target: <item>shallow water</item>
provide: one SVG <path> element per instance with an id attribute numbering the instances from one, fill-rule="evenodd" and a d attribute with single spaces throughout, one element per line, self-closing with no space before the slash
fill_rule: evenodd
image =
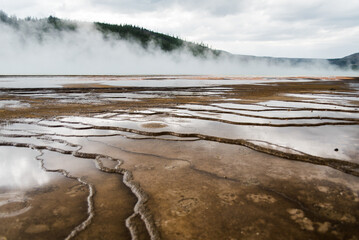
<path id="1" fill-rule="evenodd" d="M 220 79 L 210 79 L 206 77 L 118 77 L 114 76 L 110 77 L 102 76 L 84 77 L 78 76 L 74 77 L 58 76 L 47 76 L 29 77 L 25 76 L 9 77 L 4 76 L 0 78 L 0 88 L 60 88 L 65 85 L 71 85 L 78 84 L 81 88 L 81 85 L 85 86 L 90 84 L 105 85 L 115 87 L 166 87 L 171 88 L 194 87 L 216 86 L 221 85 L 246 84 L 260 84 L 275 83 L 279 81 L 278 79 L 271 79 L 267 78 L 255 79 L 232 78 Z M 297 82 L 310 82 L 313 80 L 307 79 L 296 79 Z M 290 82 L 293 80 L 287 79 L 281 79 L 282 82 Z"/>
<path id="2" fill-rule="evenodd" d="M 0 146 L 0 189 L 4 188 L 17 189 L 23 189 L 35 187 L 40 187 L 48 183 L 55 178 L 57 177 L 52 174 L 46 172 L 42 169 L 39 161 L 36 161 L 36 157 L 40 154 L 37 150 L 25 149 L 7 146 Z"/>
<path id="3" fill-rule="evenodd" d="M 187 76 L 149 76 L 119 77 L 113 76 L 33 77 L 0 77 L 0 208 L 0 239 L 214 239 L 358 239 L 359 204 L 359 117 L 357 79 L 344 78 L 320 79 L 287 79 Z"/>

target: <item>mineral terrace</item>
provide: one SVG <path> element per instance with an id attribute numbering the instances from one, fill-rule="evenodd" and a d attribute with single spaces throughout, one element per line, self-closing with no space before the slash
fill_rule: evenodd
<path id="1" fill-rule="evenodd" d="M 359 78 L 256 78 L 188 76 L 4 76 L 0 80 L 0 239 L 204 239 L 208 240 L 263 239 L 359 239 Z"/>

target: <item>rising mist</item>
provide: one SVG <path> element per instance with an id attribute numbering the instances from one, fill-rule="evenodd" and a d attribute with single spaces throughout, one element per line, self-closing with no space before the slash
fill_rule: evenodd
<path id="1" fill-rule="evenodd" d="M 145 48 L 137 42 L 130 39 L 121 39 L 114 34 L 104 34 L 92 23 L 66 21 L 67 25 L 62 27 L 52 24 L 46 19 L 23 19 L 9 18 L 2 12 L 2 21 L 0 21 L 0 29 L 1 33 L 0 40 L 0 75 L 37 75 L 41 74 L 52 75 L 82 75 L 163 74 L 198 74 L 231 75 L 272 75 L 276 76 L 283 75 L 289 76 L 298 75 L 353 75 L 353 71 L 345 71 L 331 65 L 325 60 L 310 60 L 294 64 L 288 60 L 275 61 L 269 58 L 258 59 L 254 58 L 245 58 L 222 52 L 218 57 L 208 52 L 205 56 L 194 56 L 188 47 L 182 47 L 169 52 L 162 50 L 154 41 Z"/>

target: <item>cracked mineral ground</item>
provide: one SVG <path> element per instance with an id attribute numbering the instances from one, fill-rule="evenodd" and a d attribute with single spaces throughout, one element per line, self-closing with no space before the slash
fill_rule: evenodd
<path id="1" fill-rule="evenodd" d="M 0 81 L 0 239 L 211 239 L 215 240 L 256 239 L 359 239 L 359 78 L 331 78 L 255 78 L 191 76 L 1 76 Z"/>

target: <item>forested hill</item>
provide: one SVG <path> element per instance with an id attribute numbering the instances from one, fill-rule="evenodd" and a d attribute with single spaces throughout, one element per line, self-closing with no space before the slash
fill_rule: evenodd
<path id="1" fill-rule="evenodd" d="M 174 36 L 170 36 L 165 34 L 156 32 L 139 27 L 125 24 L 121 25 L 94 22 L 95 29 L 101 33 L 105 39 L 107 38 L 130 41 L 130 42 L 137 43 L 145 49 L 159 49 L 165 52 L 180 51 L 185 50 L 196 57 L 205 58 L 218 58 L 225 57 L 231 60 L 241 62 L 249 62 L 253 61 L 264 62 L 271 64 L 281 64 L 286 63 L 294 66 L 312 61 L 321 62 L 328 62 L 329 64 L 342 69 L 359 70 L 359 52 L 346 57 L 334 59 L 317 59 L 287 58 L 262 57 L 243 55 L 235 55 L 224 51 L 212 49 L 205 45 L 186 41 Z M 23 31 L 29 34 L 37 34 L 38 39 L 42 39 L 44 35 L 51 33 L 74 32 L 78 30 L 84 24 L 90 25 L 92 23 L 86 23 L 61 19 L 51 16 L 47 18 L 39 19 L 29 17 L 24 19 L 19 19 L 15 17 L 11 17 L 2 11 L 0 11 L 0 22 L 20 31 Z"/>
<path id="2" fill-rule="evenodd" d="M 332 59 L 327 60 L 332 64 L 338 66 L 342 68 L 348 68 L 354 70 L 359 70 L 359 53 L 356 53 L 342 58 Z"/>
<path id="3" fill-rule="evenodd" d="M 209 53 L 212 56 L 220 56 L 221 51 L 211 49 L 203 44 L 199 44 L 186 41 L 176 37 L 152 31 L 139 27 L 125 24 L 123 25 L 119 25 L 96 22 L 94 22 L 96 29 L 102 33 L 106 39 L 106 37 L 116 37 L 119 39 L 126 40 L 139 43 L 144 48 L 151 46 L 157 47 L 166 52 L 170 52 L 176 50 L 180 50 L 183 48 L 187 48 L 194 56 L 203 57 L 207 56 Z M 64 20 L 51 16 L 47 18 L 43 19 L 30 18 L 30 17 L 23 19 L 19 19 L 15 17 L 11 17 L 2 11 L 0 11 L 0 22 L 13 26 L 15 28 L 19 28 L 21 24 L 29 25 L 33 22 L 32 26 L 35 27 L 39 35 L 47 33 L 54 30 L 59 32 L 64 31 L 76 31 L 81 23 L 76 21 Z"/>
<path id="4" fill-rule="evenodd" d="M 143 28 L 130 25 L 120 25 L 110 24 L 95 22 L 96 28 L 100 31 L 106 36 L 109 34 L 118 36 L 121 39 L 136 41 L 140 43 L 144 48 L 148 48 L 149 44 L 153 44 L 159 47 L 164 51 L 169 52 L 183 48 L 188 48 L 194 56 L 205 56 L 210 53 L 214 56 L 219 56 L 221 53 L 221 51 L 211 49 L 203 44 L 198 44 L 182 40 L 180 38 L 148 30 Z"/>

